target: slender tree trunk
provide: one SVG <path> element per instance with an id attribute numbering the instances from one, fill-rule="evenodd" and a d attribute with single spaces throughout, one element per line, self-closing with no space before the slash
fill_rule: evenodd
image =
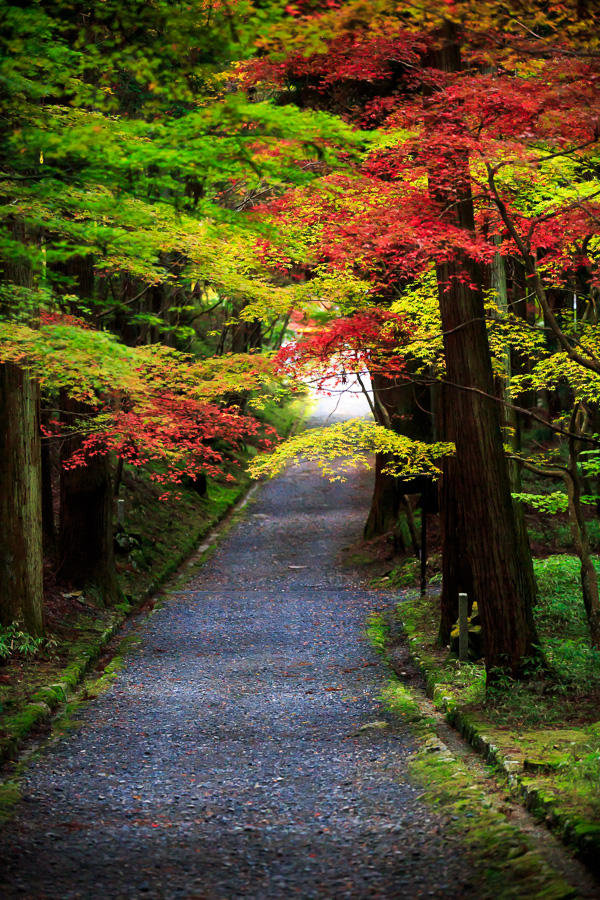
<path id="1" fill-rule="evenodd" d="M 37 636 L 43 636 L 43 580 L 40 437 L 39 426 L 39 386 L 21 369 L 11 364 L 1 364 L 0 369 L 0 504 L 0 618 L 4 625 L 21 617 L 28 632 Z"/>
<path id="2" fill-rule="evenodd" d="M 590 630 L 591 646 L 595 648 L 600 648 L 600 602 L 597 576 L 590 551 L 589 536 L 580 501 L 580 487 L 578 478 L 574 479 L 569 475 L 566 479 L 566 483 L 569 506 L 569 514 L 572 538 L 581 566 L 580 573 L 583 599 Z"/>
<path id="3" fill-rule="evenodd" d="M 426 440 L 431 437 L 431 416 L 425 406 L 429 402 L 429 398 L 421 388 L 422 395 L 417 399 L 416 394 L 417 387 L 409 383 L 399 383 L 375 373 L 371 378 L 373 391 L 373 410 L 376 421 L 383 426 L 414 439 Z M 394 530 L 401 509 L 407 510 L 407 520 L 412 511 L 407 509 L 402 499 L 407 490 L 406 483 L 398 477 L 385 474 L 383 470 L 390 460 L 386 454 L 376 454 L 375 480 L 371 506 L 364 530 L 365 540 Z M 396 537 L 401 533 L 396 528 Z M 412 524 L 408 521 L 409 531 Z"/>
<path id="4" fill-rule="evenodd" d="M 41 477 L 42 507 L 42 532 L 44 549 L 50 555 L 54 553 L 56 540 L 56 532 L 54 514 L 52 459 L 50 442 L 47 438 L 41 440 Z M 48 413 L 42 410 L 41 417 L 41 422 L 48 425 Z"/>
<path id="5" fill-rule="evenodd" d="M 116 574 L 113 541 L 113 494 L 109 454 L 98 454 L 89 458 L 86 465 L 65 469 L 64 464 L 81 445 L 81 437 L 74 435 L 65 439 L 61 448 L 61 478 L 59 552 L 59 576 L 72 587 L 90 592 L 101 606 L 111 606 L 122 597 Z M 73 425 L 88 409 L 84 403 L 64 398 L 60 403 L 64 411 L 62 419 L 67 424 Z"/>
<path id="6" fill-rule="evenodd" d="M 597 576 L 591 555 L 589 535 L 581 503 L 581 482 L 578 465 L 581 448 L 581 442 L 570 436 L 569 441 L 569 464 L 565 477 L 569 508 L 569 518 L 573 542 L 581 564 L 581 579 L 583 599 L 589 626 L 592 647 L 600 649 L 600 601 Z M 586 430 L 587 418 L 578 403 L 571 416 L 569 431 L 573 434 L 578 428 L 582 434 Z M 580 423 L 583 418 L 586 424 Z"/>
<path id="7" fill-rule="evenodd" d="M 461 483 L 460 470 L 455 457 L 448 457 L 443 460 L 441 477 L 438 483 L 439 516 L 442 545 L 442 591 L 440 601 L 440 622 L 438 636 L 438 644 L 443 647 L 450 643 L 451 630 L 458 618 L 458 593 L 463 592 L 473 597 L 471 568 L 466 546 L 466 528 L 464 518 L 464 487 Z M 450 408 L 451 392 L 447 386 L 440 382 L 434 393 L 435 405 L 436 440 L 451 442 L 455 441 Z"/>
<path id="8" fill-rule="evenodd" d="M 393 530 L 397 524 L 401 498 L 401 494 L 397 477 L 387 474 L 382 471 L 390 461 L 389 455 L 382 453 L 376 453 L 375 466 L 375 476 L 374 487 L 370 510 L 364 528 L 364 538 L 368 540 Z"/>
<path id="9" fill-rule="evenodd" d="M 401 494 L 400 497 L 401 504 L 405 512 L 411 543 L 412 550 L 416 558 L 419 558 L 421 547 L 411 502 L 409 496 L 405 494 Z M 423 507 L 422 514 L 424 517 L 426 513 Z"/>

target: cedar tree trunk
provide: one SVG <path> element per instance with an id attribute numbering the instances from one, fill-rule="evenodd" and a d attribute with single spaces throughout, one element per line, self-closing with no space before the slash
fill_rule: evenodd
<path id="1" fill-rule="evenodd" d="M 456 448 L 456 459 L 466 503 L 464 522 L 467 553 L 473 577 L 473 600 L 478 602 L 482 623 L 487 673 L 505 669 L 515 676 L 524 675 L 526 660 L 536 658 L 538 641 L 532 613 L 535 596 L 531 556 L 525 550 L 513 505 L 509 472 L 502 441 L 502 421 L 499 404 L 494 399 L 493 374 L 485 324 L 483 293 L 472 284 L 482 283 L 479 279 L 468 284 L 462 278 L 466 268 L 475 279 L 477 274 L 468 259 L 447 263 L 438 267 L 439 300 L 444 340 L 448 386 L 455 386 L 451 406 Z"/>
<path id="2" fill-rule="evenodd" d="M 44 635 L 43 616 L 43 579 L 40 440 L 39 421 L 39 386 L 23 370 L 12 364 L 1 364 L 0 369 L 0 516 L 0 621 L 6 625 L 19 618 L 23 619 L 27 632 L 36 636 Z"/>
<path id="3" fill-rule="evenodd" d="M 111 606 L 121 598 L 115 567 L 113 540 L 113 494 L 109 454 L 98 454 L 89 457 L 86 465 L 69 468 L 63 467 L 69 458 L 81 446 L 81 437 L 73 435 L 64 440 L 61 450 L 60 520 L 59 537 L 59 574 L 62 580 L 77 589 L 89 591 L 100 605 Z M 72 425 L 90 409 L 79 401 L 63 398 L 60 402 L 64 412 L 62 417 L 66 424 Z"/>
<path id="4" fill-rule="evenodd" d="M 447 386 L 453 390 L 450 406 L 464 506 L 465 544 L 472 574 L 473 594 L 470 600 L 477 601 L 481 619 L 488 680 L 501 670 L 517 677 L 526 676 L 527 661 L 539 656 L 538 641 L 532 610 L 535 600 L 535 585 L 531 555 L 523 540 L 512 501 L 509 468 L 503 449 L 501 404 L 494 398 L 495 388 L 485 321 L 482 269 L 460 249 L 456 249 L 452 258 L 437 264 L 438 295 L 444 341 Z M 440 161 L 443 177 L 438 177 L 436 163 L 431 163 L 429 175 L 430 189 L 449 223 L 473 234 L 475 230 L 468 155 L 456 148 L 456 136 L 463 126 L 457 111 L 454 139 Z M 444 46 L 434 54 L 433 64 L 445 71 L 461 71 L 460 47 L 455 25 L 448 21 L 442 31 Z"/>
<path id="5" fill-rule="evenodd" d="M 464 517 L 464 488 L 460 479 L 460 470 L 455 457 L 448 457 L 443 460 L 441 477 L 438 482 L 439 516 L 442 545 L 442 590 L 440 602 L 440 621 L 438 637 L 438 645 L 443 646 L 450 644 L 451 630 L 458 618 L 458 593 L 465 592 L 472 600 L 473 590 L 471 568 L 466 545 L 466 533 Z M 450 408 L 451 390 L 441 382 L 434 391 L 436 420 L 436 440 L 454 442 L 455 438 Z"/>

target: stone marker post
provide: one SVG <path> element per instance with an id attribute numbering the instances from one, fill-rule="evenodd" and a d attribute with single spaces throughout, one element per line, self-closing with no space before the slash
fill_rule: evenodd
<path id="1" fill-rule="evenodd" d="M 468 661 L 469 628 L 468 625 L 468 595 L 465 593 L 459 593 L 459 661 Z"/>

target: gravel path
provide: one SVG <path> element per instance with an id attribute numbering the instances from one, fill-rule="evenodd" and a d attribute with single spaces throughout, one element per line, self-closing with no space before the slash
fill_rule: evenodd
<path id="1" fill-rule="evenodd" d="M 112 687 L 80 713 L 81 727 L 53 745 L 29 768 L 23 782 L 24 801 L 0 838 L 0 893 L 4 898 L 111 900 L 142 897 L 229 900 L 236 898 L 357 898 L 477 897 L 460 879 L 460 856 L 406 774 L 406 758 L 411 749 L 411 735 L 398 727 L 357 729 L 385 717 L 378 696 L 386 673 L 365 639 L 364 624 L 369 611 L 389 604 L 393 598 L 365 589 L 338 565 L 341 548 L 358 540 L 370 496 L 370 476 L 361 473 L 343 485 L 325 482 L 310 466 L 302 466 L 261 487 L 241 523 L 224 538 L 206 568 L 141 627 L 141 644 L 130 654 Z"/>

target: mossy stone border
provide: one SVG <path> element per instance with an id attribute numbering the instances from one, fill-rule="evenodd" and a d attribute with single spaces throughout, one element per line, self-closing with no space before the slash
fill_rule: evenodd
<path id="1" fill-rule="evenodd" d="M 509 784 L 528 810 L 545 823 L 559 836 L 564 843 L 576 849 L 584 863 L 596 877 L 600 877 L 600 825 L 561 812 L 556 798 L 533 786 L 521 762 L 505 755 L 484 732 L 479 724 L 460 707 L 455 697 L 447 693 L 443 684 L 439 682 L 438 668 L 435 662 L 422 648 L 416 631 L 409 622 L 401 621 L 401 625 L 406 637 L 411 658 L 421 671 L 425 681 L 427 695 L 444 714 L 447 721 L 486 761 L 499 767 L 505 774 Z"/>

